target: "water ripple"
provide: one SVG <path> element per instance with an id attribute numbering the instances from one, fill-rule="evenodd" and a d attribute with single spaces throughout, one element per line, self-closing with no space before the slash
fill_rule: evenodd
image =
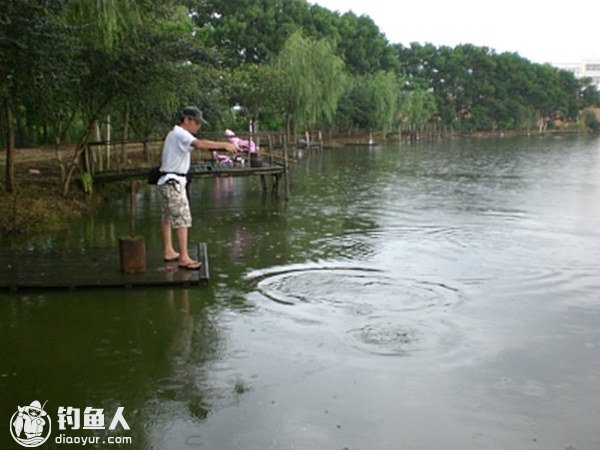
<path id="1" fill-rule="evenodd" d="M 423 352 L 442 353 L 456 346 L 461 339 L 460 330 L 453 324 L 445 320 L 435 320 L 431 317 L 416 318 L 412 317 L 394 317 L 393 320 L 386 318 L 371 319 L 369 323 L 359 328 L 355 328 L 347 331 L 346 338 L 349 345 L 355 348 L 371 354 L 390 356 L 408 356 Z"/>
<path id="2" fill-rule="evenodd" d="M 277 315 L 279 325 L 287 330 L 309 327 L 323 327 L 332 332 L 349 347 L 375 355 L 412 355 L 423 352 L 440 354 L 461 341 L 460 333 L 448 311 L 462 301 L 462 296 L 458 289 L 445 283 L 430 280 L 399 276 L 380 269 L 338 264 L 316 263 L 278 267 L 250 272 L 246 278 L 252 283 L 262 299 L 268 300 L 263 305 L 269 312 Z M 281 323 L 287 321 L 294 323 L 296 327 L 286 327 Z M 280 306 L 271 309 L 268 304 Z"/>
<path id="3" fill-rule="evenodd" d="M 331 264 L 287 266 L 249 273 L 246 278 L 255 284 L 257 291 L 265 297 L 277 303 L 288 305 L 311 304 L 326 304 L 341 308 L 355 308 L 356 304 L 362 304 L 388 311 L 403 312 L 442 307 L 446 307 L 458 302 L 460 298 L 458 290 L 446 284 L 432 281 L 413 278 L 404 278 L 373 268 Z"/>

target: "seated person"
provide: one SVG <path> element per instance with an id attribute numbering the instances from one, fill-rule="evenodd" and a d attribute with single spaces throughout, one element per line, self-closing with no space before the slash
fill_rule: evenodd
<path id="1" fill-rule="evenodd" d="M 233 161 L 230 156 L 218 153 L 215 149 L 212 152 L 213 161 L 220 165 L 234 166 L 233 165 Z"/>
<path id="2" fill-rule="evenodd" d="M 256 147 L 255 143 L 251 140 L 244 140 L 236 136 L 236 135 L 231 129 L 227 129 L 224 134 L 227 139 L 237 147 L 239 151 L 252 153 L 256 153 Z"/>

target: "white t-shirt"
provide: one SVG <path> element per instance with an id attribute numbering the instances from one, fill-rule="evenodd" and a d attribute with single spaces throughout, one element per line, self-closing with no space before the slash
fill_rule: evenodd
<path id="1" fill-rule="evenodd" d="M 185 176 L 179 176 L 174 173 L 187 174 L 189 170 L 191 160 L 192 142 L 197 138 L 189 132 L 177 124 L 168 134 L 164 142 L 161 159 L 161 172 L 170 172 L 161 177 L 157 184 L 162 185 L 171 179 L 175 179 L 185 186 L 186 180 Z"/>

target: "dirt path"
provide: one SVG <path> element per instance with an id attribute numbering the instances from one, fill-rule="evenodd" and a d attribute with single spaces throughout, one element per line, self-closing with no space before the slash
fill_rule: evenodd
<path id="1" fill-rule="evenodd" d="M 37 162 L 42 162 L 46 163 L 51 162 L 56 162 L 56 154 L 53 148 L 37 147 L 33 147 L 31 148 L 19 148 L 15 149 L 14 157 L 15 159 L 15 164 L 29 164 Z M 6 150 L 0 150 L 0 166 L 4 167 L 6 162 Z M 66 149 L 60 151 L 62 157 L 66 156 L 70 150 Z"/>

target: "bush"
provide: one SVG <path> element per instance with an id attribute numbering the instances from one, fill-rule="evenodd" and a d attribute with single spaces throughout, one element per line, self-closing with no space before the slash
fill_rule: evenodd
<path id="1" fill-rule="evenodd" d="M 583 111 L 582 116 L 582 121 L 586 129 L 590 130 L 595 132 L 600 131 L 600 121 L 593 108 L 588 108 Z"/>

